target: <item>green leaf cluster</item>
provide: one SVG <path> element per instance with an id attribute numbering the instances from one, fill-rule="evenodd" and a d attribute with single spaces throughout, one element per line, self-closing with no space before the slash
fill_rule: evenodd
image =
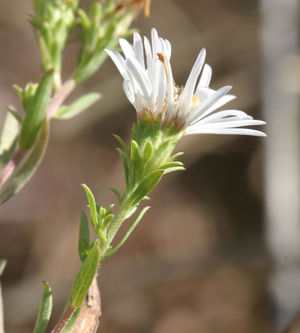
<path id="1" fill-rule="evenodd" d="M 129 6 L 118 6 L 118 0 L 91 0 L 89 8 L 85 11 L 80 0 L 32 0 L 34 13 L 29 19 L 35 31 L 39 45 L 42 61 L 42 67 L 45 72 L 39 83 L 28 82 L 24 88 L 14 85 L 19 97 L 24 114 L 18 112 L 13 106 L 7 107 L 7 115 L 0 138 L 0 160 L 4 170 L 0 175 L 0 203 L 5 201 L 12 195 L 20 190 L 32 176 L 38 165 L 47 145 L 47 138 L 38 144 L 39 136 L 46 138 L 41 132 L 43 122 L 52 119 L 70 119 L 85 111 L 102 97 L 100 93 L 88 93 L 69 103 L 64 103 L 78 83 L 88 78 L 97 71 L 107 56 L 105 48 L 115 49 L 119 37 L 125 37 L 130 35 L 129 26 L 135 16 Z M 61 76 L 63 61 L 63 51 L 68 43 L 76 40 L 80 43 L 77 62 L 69 78 L 63 83 Z M 108 218 L 103 224 L 108 224 Z"/>
<path id="2" fill-rule="evenodd" d="M 78 11 L 79 21 L 81 29 L 81 36 L 82 42 L 74 76 L 75 82 L 80 82 L 88 78 L 97 70 L 107 57 L 105 50 L 105 48 L 114 49 L 118 43 L 118 38 L 127 36 L 131 33 L 128 30 L 129 26 L 133 19 L 132 12 L 123 10 L 117 7 L 117 4 L 114 0 L 106 1 L 102 4 L 97 0 L 92 0 L 90 7 L 87 11 L 81 8 Z"/>
<path id="3" fill-rule="evenodd" d="M 94 229 L 99 237 L 101 253 L 101 260 L 105 260 L 117 251 L 125 242 L 141 220 L 145 213 L 151 207 L 145 207 L 139 211 L 134 219 L 129 225 L 122 239 L 117 245 L 113 246 L 112 241 L 122 225 L 136 212 L 141 202 L 148 199 L 148 194 L 158 183 L 165 174 L 184 169 L 183 164 L 175 159 L 182 153 L 173 154 L 174 149 L 184 133 L 176 131 L 173 126 L 165 127 L 158 121 L 151 121 L 144 119 L 133 126 L 131 141 L 128 145 L 119 137 L 114 135 L 122 147 L 117 149 L 123 162 L 125 172 L 126 188 L 122 195 L 117 189 L 111 188 L 112 191 L 116 196 L 119 206 L 116 213 L 112 213 L 113 204 L 106 208 L 96 204 L 95 198 L 91 191 L 86 185 L 82 185 L 86 193 L 89 205 L 91 220 Z M 86 256 L 86 254 L 89 250 L 89 239 L 84 235 L 88 227 L 88 221 L 86 215 L 81 215 L 81 229 L 79 243 L 79 254 L 82 261 Z"/>
<path id="4" fill-rule="evenodd" d="M 30 20 L 36 31 L 42 58 L 43 69 L 46 71 L 53 68 L 55 72 L 55 83 L 57 87 L 60 85 L 60 76 L 62 65 L 62 53 L 67 43 L 70 33 L 77 26 L 76 13 L 80 1 L 74 0 L 69 1 L 65 0 L 33 0 L 33 3 L 35 14 L 31 16 Z"/>

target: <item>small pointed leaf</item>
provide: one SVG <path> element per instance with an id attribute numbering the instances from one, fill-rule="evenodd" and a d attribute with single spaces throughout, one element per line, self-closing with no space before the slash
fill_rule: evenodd
<path id="1" fill-rule="evenodd" d="M 87 185 L 83 184 L 81 185 L 84 190 L 85 190 L 89 205 L 91 218 L 95 231 L 98 227 L 98 221 L 96 204 L 95 199 L 93 194 Z"/>
<path id="2" fill-rule="evenodd" d="M 21 124 L 22 124 L 23 120 L 19 113 L 16 110 L 14 106 L 10 105 L 8 106 L 6 107 L 8 108 L 6 108 L 8 112 L 12 114 L 17 121 Z"/>
<path id="3" fill-rule="evenodd" d="M 126 154 L 128 153 L 128 148 L 126 144 L 123 140 L 122 138 L 115 134 L 113 135 L 114 137 L 120 144 Z"/>
<path id="4" fill-rule="evenodd" d="M 175 153 L 170 159 L 172 161 L 173 161 L 177 158 L 183 155 L 185 153 L 181 152 L 177 152 L 179 153 Z"/>
<path id="5" fill-rule="evenodd" d="M 118 245 L 112 249 L 108 251 L 104 258 L 105 259 L 109 258 L 110 256 L 117 252 L 120 247 L 124 244 L 130 235 L 136 227 L 141 220 L 144 215 L 150 207 L 149 205 L 142 210 L 134 220 L 128 229 L 125 235 Z"/>
<path id="6" fill-rule="evenodd" d="M 173 166 L 175 167 L 170 167 L 164 170 L 164 175 L 165 175 L 172 172 L 185 170 L 185 167 L 181 166 Z"/>
<path id="7" fill-rule="evenodd" d="M 45 280 L 43 283 L 43 293 L 41 302 L 38 313 L 37 318 L 33 332 L 34 333 L 44 333 L 48 324 L 51 315 L 52 309 L 52 294 L 51 289 L 49 285 Z"/>
<path id="8" fill-rule="evenodd" d="M 162 169 L 167 169 L 171 167 L 182 166 L 183 166 L 183 163 L 179 161 L 175 161 L 167 163 L 160 167 Z"/>
<path id="9" fill-rule="evenodd" d="M 121 203 L 122 199 L 122 197 L 120 193 L 117 189 L 113 188 L 110 188 L 110 190 L 116 195 L 119 205 Z"/>

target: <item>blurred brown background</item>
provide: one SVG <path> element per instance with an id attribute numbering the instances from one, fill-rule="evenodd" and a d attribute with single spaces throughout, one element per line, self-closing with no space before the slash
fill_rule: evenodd
<path id="1" fill-rule="evenodd" d="M 275 332 L 275 319 L 274 302 L 269 291 L 271 265 L 264 242 L 262 164 L 262 139 L 253 137 L 198 135 L 184 138 L 177 150 L 186 152 L 181 159 L 187 168 L 185 172 L 167 176 L 151 195 L 152 208 L 131 237 L 117 254 L 101 266 L 99 274 L 103 314 L 99 331 L 113 333 L 153 332 L 158 333 L 180 333 Z M 39 304 L 42 288 L 41 280 L 47 280 L 53 288 L 54 308 L 51 325 L 56 321 L 63 307 L 80 264 L 77 252 L 79 209 L 86 206 L 86 199 L 80 183 L 88 184 L 101 204 L 106 205 L 115 199 L 107 187 L 124 188 L 123 174 L 112 132 L 128 140 L 130 127 L 136 114 L 122 92 L 121 78 L 109 59 L 96 75 L 77 90 L 77 95 L 90 90 L 103 92 L 103 99 L 87 112 L 71 121 L 53 122 L 50 145 L 40 168 L 27 187 L 2 207 L 0 215 L 0 257 L 7 258 L 8 264 L 3 278 L 4 300 L 7 332 L 22 333 L 31 332 Z M 259 119 L 265 118 L 261 113 L 261 80 L 260 15 L 258 2 L 254 0 L 188 0 L 153 0 L 150 20 L 140 16 L 132 26 L 149 36 L 151 27 L 155 26 L 161 35 L 172 42 L 172 64 L 175 78 L 178 84 L 184 83 L 198 53 L 204 45 L 207 49 L 207 61 L 214 69 L 212 89 L 231 84 L 238 99 L 230 104 L 230 108 L 239 108 Z M 18 104 L 16 95 L 10 87 L 14 82 L 22 86 L 27 82 L 38 80 L 41 75 L 38 50 L 32 30 L 26 19 L 31 11 L 30 0 L 7 1 L 0 0 L 0 102 L 2 111 L 7 104 Z M 70 46 L 65 55 L 66 76 L 74 62 L 74 49 Z M 0 119 L 2 124 L 4 111 Z"/>

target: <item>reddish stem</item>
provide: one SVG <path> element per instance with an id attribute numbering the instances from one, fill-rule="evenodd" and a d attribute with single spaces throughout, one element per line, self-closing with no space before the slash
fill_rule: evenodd
<path id="1" fill-rule="evenodd" d="M 75 87 L 75 83 L 73 80 L 69 80 L 57 91 L 47 109 L 47 115 L 48 119 L 51 119 L 55 112 L 63 103 L 73 90 Z"/>
<path id="2" fill-rule="evenodd" d="M 25 152 L 18 149 L 11 159 L 5 167 L 0 175 L 0 189 L 1 189 L 7 180 L 11 175 L 15 169 L 17 165 L 21 162 L 22 159 L 25 154 Z"/>
<path id="3" fill-rule="evenodd" d="M 66 325 L 70 320 L 74 312 L 77 308 L 70 305 L 65 312 L 63 316 L 59 321 L 57 325 L 52 332 L 53 333 L 58 333 L 62 332 L 62 331 Z"/>

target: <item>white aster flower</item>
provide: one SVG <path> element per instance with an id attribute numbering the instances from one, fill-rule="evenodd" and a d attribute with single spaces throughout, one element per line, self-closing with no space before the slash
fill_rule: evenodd
<path id="1" fill-rule="evenodd" d="M 243 111 L 237 110 L 230 110 L 216 111 L 222 106 L 236 97 L 227 93 L 231 90 L 231 86 L 225 86 L 217 90 L 209 88 L 212 73 L 212 69 L 208 64 L 204 64 L 206 52 L 203 48 L 197 58 L 184 87 L 178 87 L 174 82 L 170 63 L 171 51 L 171 45 L 169 41 L 158 36 L 157 31 L 153 28 L 151 32 L 151 45 L 148 39 L 144 36 L 144 43 L 139 33 L 134 33 L 132 47 L 126 39 L 119 40 L 125 59 L 119 52 L 106 50 L 124 79 L 123 88 L 126 95 L 137 111 L 138 119 L 148 117 L 159 120 L 164 124 L 174 124 L 178 130 L 182 131 L 186 134 L 211 133 L 216 134 L 237 134 L 261 136 L 266 136 L 263 132 L 252 129 L 244 128 L 244 126 L 263 125 L 264 121 L 254 119 Z"/>

